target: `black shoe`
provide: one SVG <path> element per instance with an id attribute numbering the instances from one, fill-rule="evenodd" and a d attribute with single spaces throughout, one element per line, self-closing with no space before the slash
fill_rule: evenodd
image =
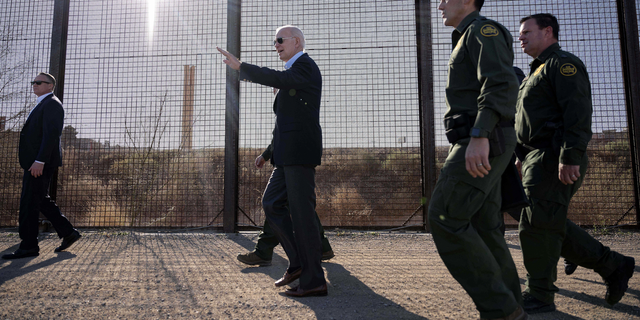
<path id="1" fill-rule="evenodd" d="M 37 246 L 36 248 L 30 249 L 24 250 L 26 249 L 17 249 L 14 253 L 3 255 L 2 258 L 7 260 L 24 258 L 29 257 L 34 257 L 39 255 L 39 249 Z"/>
<path id="2" fill-rule="evenodd" d="M 54 252 L 61 252 L 68 248 L 74 243 L 81 237 L 81 234 L 76 230 L 74 230 L 71 234 L 63 238 L 61 245 L 54 250 Z"/>
<path id="3" fill-rule="evenodd" d="M 523 305 L 524 311 L 528 314 L 535 314 L 540 313 L 551 312 L 556 310 L 555 303 L 548 304 L 536 298 L 532 295 L 526 292 L 523 295 Z"/>
<path id="4" fill-rule="evenodd" d="M 570 275 L 574 273 L 578 266 L 578 265 L 566 259 L 564 259 L 564 270 L 566 275 Z"/>
<path id="5" fill-rule="evenodd" d="M 625 293 L 628 288 L 628 284 L 629 280 L 633 275 L 635 267 L 635 259 L 631 257 L 626 257 L 625 255 L 623 262 L 611 275 L 604 279 L 607 289 L 605 296 L 605 299 L 608 304 L 613 305 L 617 303 L 621 300 Z"/>

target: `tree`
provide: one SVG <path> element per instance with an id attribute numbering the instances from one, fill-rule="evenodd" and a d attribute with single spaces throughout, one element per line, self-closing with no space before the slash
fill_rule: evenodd
<path id="1" fill-rule="evenodd" d="M 78 131 L 73 127 L 74 126 L 68 125 L 63 128 L 61 139 L 64 147 L 72 146 L 76 146 L 78 137 L 77 139 Z"/>
<path id="2" fill-rule="evenodd" d="M 13 44 L 16 37 L 15 32 L 12 28 L 16 26 L 9 24 L 0 27 L 0 105 L 4 102 L 13 102 L 21 96 L 25 96 L 27 86 L 20 86 L 19 83 L 25 81 L 26 73 L 31 70 L 30 66 L 35 62 L 33 56 L 21 55 L 16 52 Z M 16 112 L 12 112 L 9 114 L 0 114 L 0 116 L 6 116 L 5 122 L 11 130 L 11 123 L 15 126 L 17 122 L 13 121 L 21 117 L 24 113 L 28 112 L 27 108 L 22 108 Z M 24 106 L 28 105 L 28 101 L 24 101 Z M 2 108 L 6 110 L 10 108 Z"/>

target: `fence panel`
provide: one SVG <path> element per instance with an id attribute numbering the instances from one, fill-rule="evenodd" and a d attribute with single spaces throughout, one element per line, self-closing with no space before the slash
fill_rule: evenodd
<path id="1" fill-rule="evenodd" d="M 226 1 L 75 1 L 71 2 L 67 62 L 67 80 L 64 103 L 66 114 L 63 142 L 65 165 L 59 172 L 59 203 L 77 226 L 181 227 L 220 225 L 222 218 L 214 219 L 222 209 L 224 126 L 224 66 L 220 65 L 214 46 L 226 43 Z"/>
<path id="2" fill-rule="evenodd" d="M 317 211 L 324 225 L 343 227 L 372 227 L 422 224 L 422 214 L 411 215 L 420 208 L 421 194 L 421 183 L 415 15 L 414 1 L 335 1 L 314 2 L 298 1 L 281 1 L 277 7 L 266 1 L 242 1 L 242 59 L 250 63 L 282 70 L 284 63 L 278 59 L 272 43 L 277 27 L 290 24 L 300 27 L 306 36 L 306 52 L 316 61 L 323 75 L 321 115 L 324 149 L 323 164 L 317 168 L 316 178 L 318 203 Z M 270 143 L 274 120 L 272 108 L 273 89 L 253 84 L 241 84 L 241 165 L 240 206 L 248 216 L 240 219 L 240 224 L 252 224 L 248 217 L 260 225 L 264 219 L 260 203 L 260 197 L 268 179 L 271 168 L 255 169 L 253 161 Z"/>
<path id="3" fill-rule="evenodd" d="M 175 227 L 222 226 L 224 181 L 225 105 L 225 67 L 215 47 L 226 47 L 227 1 L 181 0 L 171 1 L 71 0 L 64 94 L 65 126 L 62 139 L 64 163 L 58 181 L 58 203 L 77 227 Z M 284 63 L 277 58 L 272 43 L 276 28 L 289 23 L 301 27 L 307 39 L 307 52 L 317 63 L 323 75 L 321 118 L 324 140 L 323 164 L 317 168 L 318 213 L 325 226 L 374 228 L 404 226 L 423 227 L 422 184 L 415 1 L 354 0 L 313 2 L 296 0 L 278 1 L 244 0 L 241 9 L 241 60 L 282 71 Z M 559 17 L 561 46 L 584 60 L 591 78 L 594 105 L 593 138 L 589 146 L 590 165 L 584 184 L 570 205 L 570 218 L 581 225 L 636 224 L 631 160 L 615 0 L 546 2 L 514 1 L 487 1 L 481 13 L 504 24 L 514 35 L 515 64 L 527 72 L 530 58 L 522 53 L 517 40 L 520 17 L 546 11 Z M 1 1 L 0 18 L 0 226 L 16 226 L 22 173 L 17 160 L 18 133 L 36 99 L 27 82 L 49 66 L 53 1 Z M 238 227 L 261 226 L 264 219 L 260 201 L 271 168 L 255 169 L 254 160 L 270 142 L 274 122 L 272 89 L 251 83 L 240 84 L 239 183 Z M 431 1 L 433 74 L 434 98 L 436 154 L 423 162 L 443 165 L 448 146 L 440 119 L 445 110 L 444 94 L 452 28 L 443 27 L 436 1 Z"/>
<path id="4" fill-rule="evenodd" d="M 16 226 L 18 222 L 19 201 L 22 184 L 23 171 L 18 162 L 18 150 L 19 132 L 24 122 L 35 104 L 36 98 L 29 83 L 40 72 L 48 72 L 51 43 L 51 28 L 53 16 L 53 2 L 44 0 L 30 1 L 14 1 L 2 0 L 0 4 L 2 8 L 0 12 L 0 226 Z"/>

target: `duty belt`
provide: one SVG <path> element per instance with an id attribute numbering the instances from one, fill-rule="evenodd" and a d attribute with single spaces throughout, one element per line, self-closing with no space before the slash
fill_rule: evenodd
<path id="1" fill-rule="evenodd" d="M 469 137 L 469 133 L 475 122 L 476 116 L 471 116 L 465 113 L 461 114 L 458 114 L 444 118 L 445 134 L 449 142 L 453 144 L 459 140 Z M 496 125 L 503 128 L 514 127 L 514 120 L 510 121 L 501 121 Z"/>

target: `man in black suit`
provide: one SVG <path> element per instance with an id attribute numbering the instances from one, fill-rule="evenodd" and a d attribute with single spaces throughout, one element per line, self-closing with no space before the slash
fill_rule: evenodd
<path id="1" fill-rule="evenodd" d="M 63 241 L 54 251 L 61 252 L 67 248 L 82 236 L 61 213 L 54 200 L 50 199 L 48 194 L 50 181 L 57 167 L 62 166 L 60 139 L 63 127 L 64 111 L 60 100 L 52 94 L 57 80 L 51 75 L 46 73 L 41 73 L 31 82 L 34 93 L 38 96 L 37 103 L 29 115 L 20 133 L 19 152 L 20 165 L 24 169 L 22 193 L 20 203 L 19 224 L 20 246 L 14 253 L 3 255 L 2 259 L 15 259 L 35 256 L 39 256 L 38 235 L 38 221 L 40 211 L 50 221 Z"/>
<path id="2" fill-rule="evenodd" d="M 277 28 L 274 45 L 280 59 L 285 62 L 285 71 L 280 71 L 241 62 L 233 55 L 222 49 L 217 49 L 227 58 L 223 61 L 234 70 L 239 70 L 241 79 L 279 89 L 272 107 L 276 115 L 276 122 L 272 140 L 273 150 L 270 162 L 275 166 L 263 196 L 262 202 L 266 217 L 289 259 L 289 267 L 282 278 L 275 282 L 275 286 L 284 286 L 299 278 L 299 285 L 286 291 L 286 295 L 300 297 L 318 295 L 327 295 L 327 287 L 321 263 L 321 238 L 315 215 L 316 200 L 315 189 L 315 167 L 321 163 L 322 149 L 322 137 L 319 119 L 322 81 L 320 70 L 314 61 L 304 52 L 305 42 L 304 35 L 299 28 L 290 25 Z"/>

